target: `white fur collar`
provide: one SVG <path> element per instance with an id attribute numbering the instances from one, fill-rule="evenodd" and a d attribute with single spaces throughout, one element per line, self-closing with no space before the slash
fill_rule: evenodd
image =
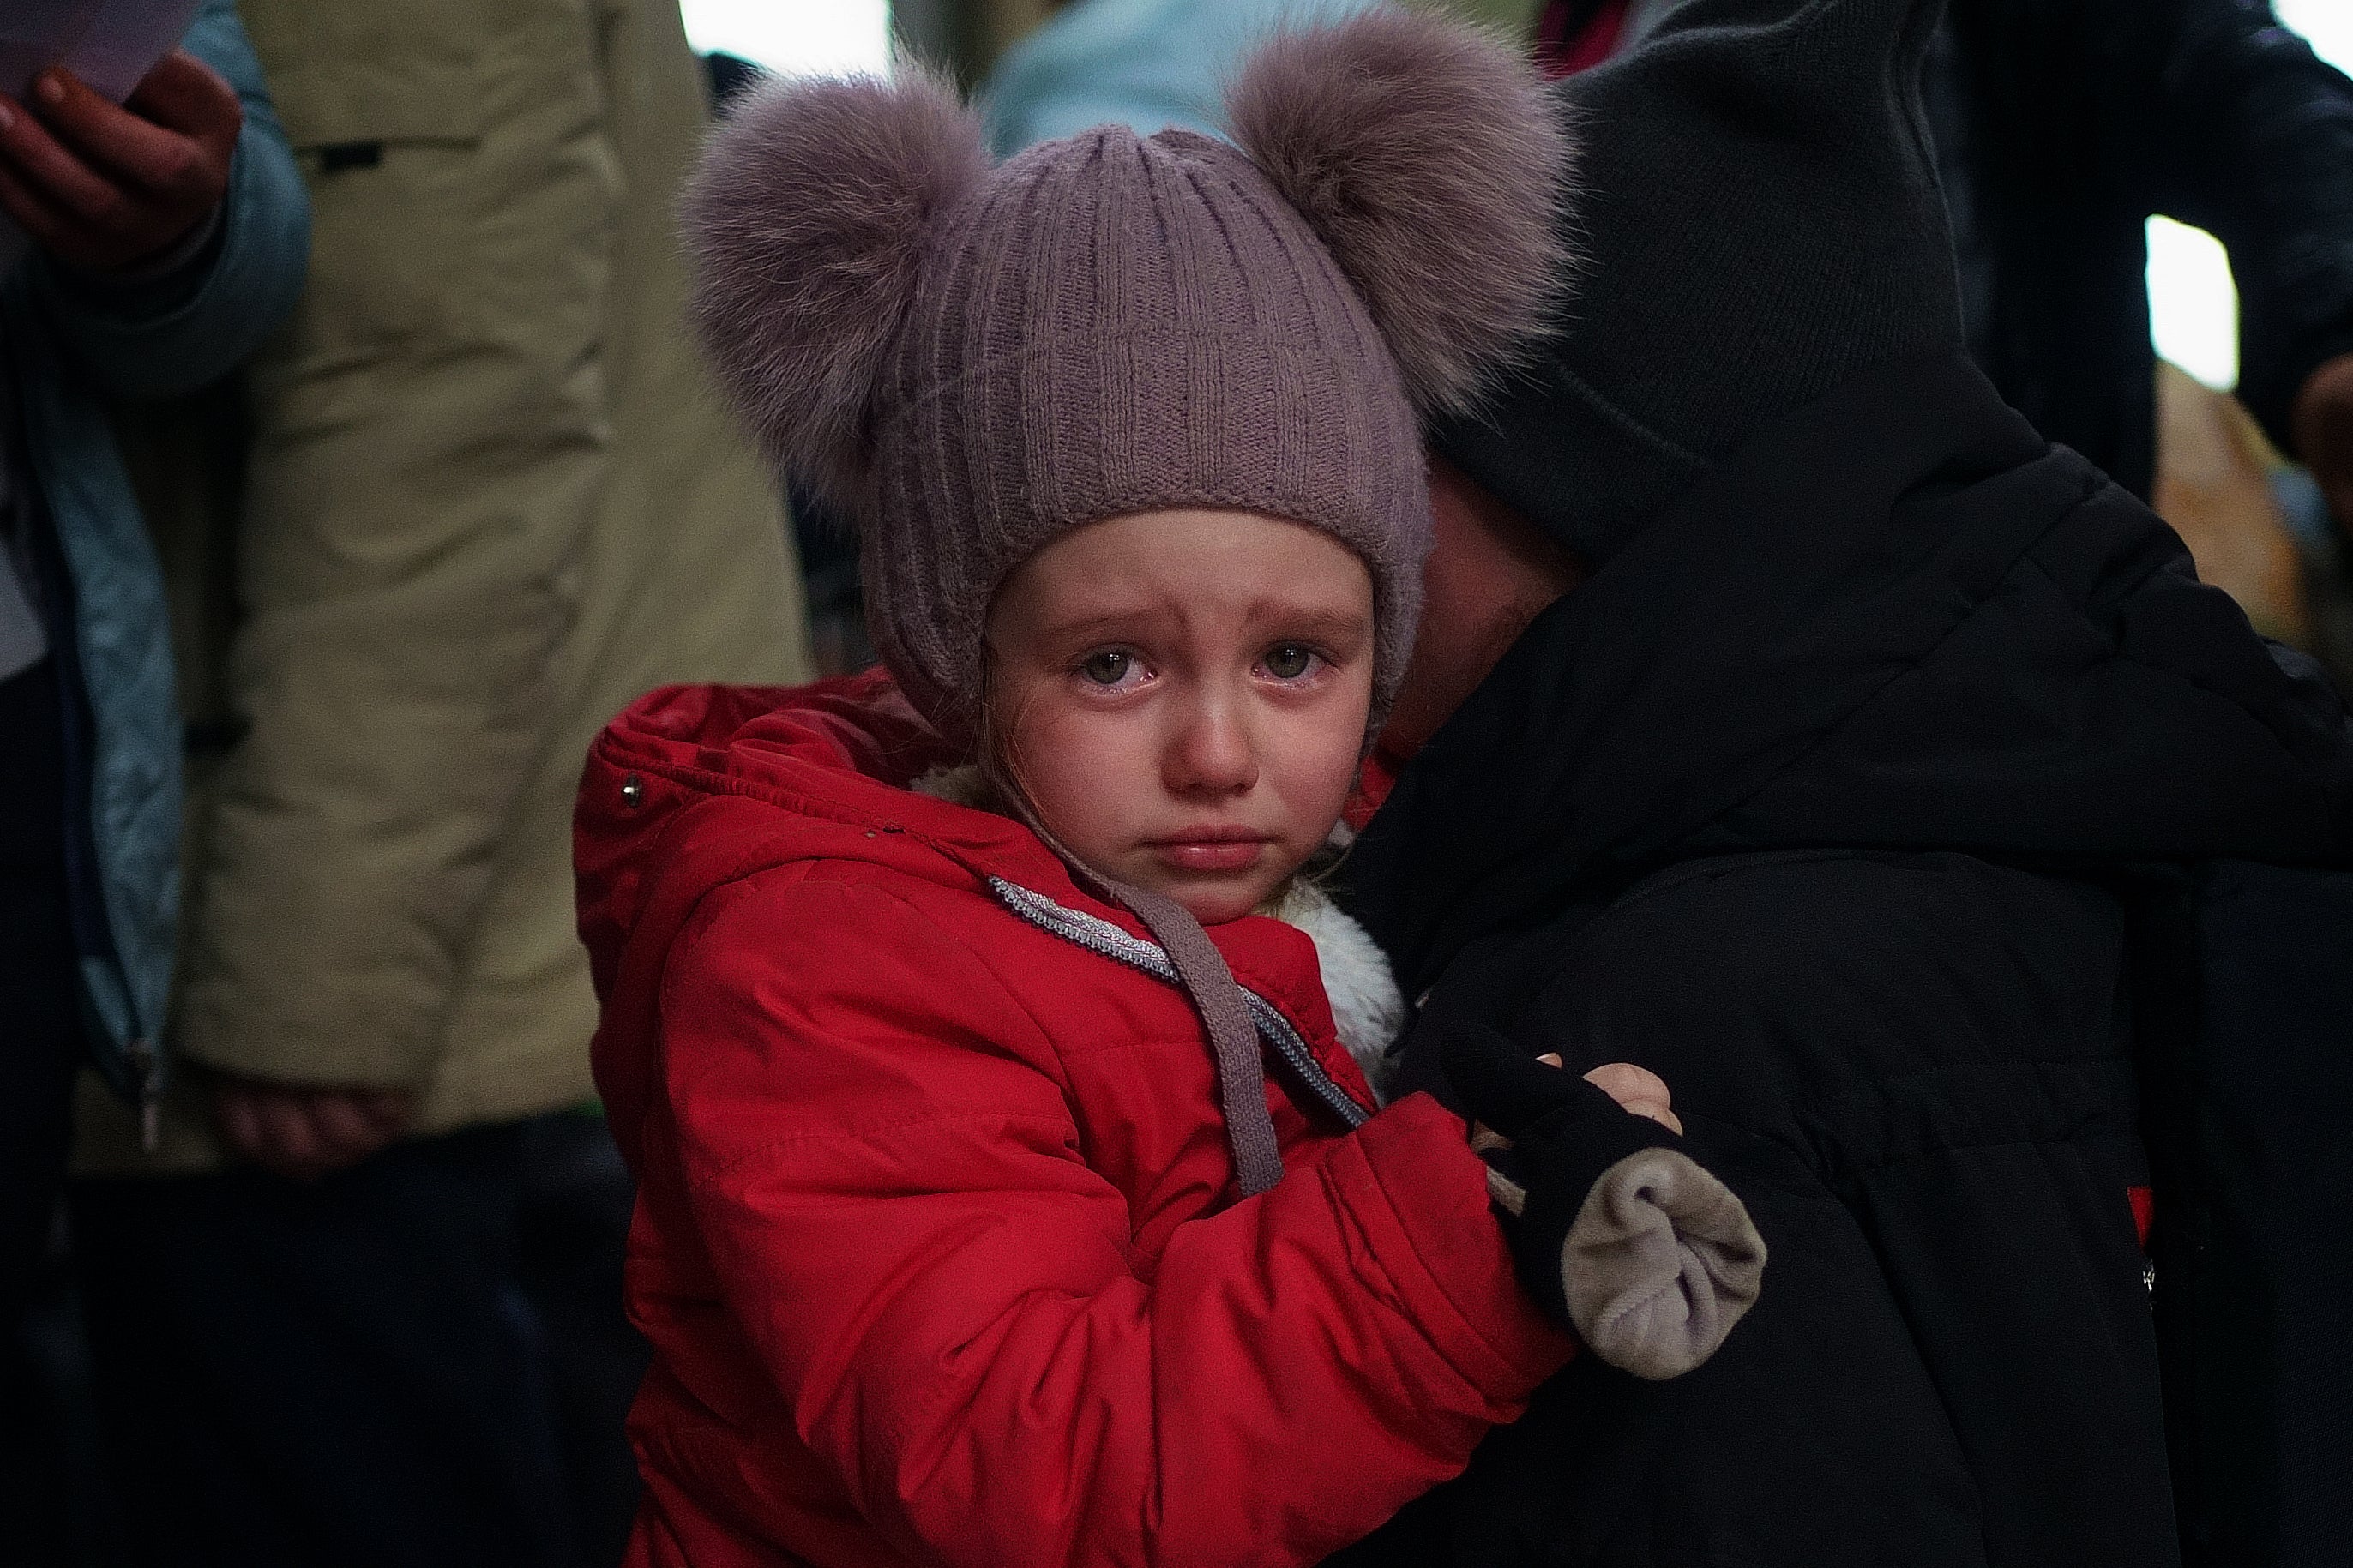
<path id="1" fill-rule="evenodd" d="M 1338 907 L 1318 884 L 1296 878 L 1267 912 L 1303 931 L 1315 944 L 1322 978 L 1339 1037 L 1364 1073 L 1379 1103 L 1386 1104 L 1395 1065 L 1388 1052 L 1404 1032 L 1408 1011 L 1387 957 L 1361 925 Z"/>
<path id="2" fill-rule="evenodd" d="M 995 795 L 977 763 L 938 765 L 917 778 L 909 786 L 913 792 L 955 805 L 981 810 L 996 810 Z"/>

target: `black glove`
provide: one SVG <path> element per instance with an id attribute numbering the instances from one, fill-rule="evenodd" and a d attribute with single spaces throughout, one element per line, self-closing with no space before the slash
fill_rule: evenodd
<path id="1" fill-rule="evenodd" d="M 1767 1253 L 1741 1200 L 1692 1158 L 1682 1139 L 1657 1121 L 1624 1110 L 1604 1091 L 1576 1074 L 1541 1063 L 1493 1029 L 1468 1021 L 1452 1026 L 1441 1041 L 1440 1064 L 1467 1113 L 1508 1142 L 1482 1150 L 1522 1281 L 1549 1313 L 1575 1329 L 1596 1354 L 1638 1376 L 1659 1380 L 1693 1369 L 1709 1357 L 1756 1299 Z"/>

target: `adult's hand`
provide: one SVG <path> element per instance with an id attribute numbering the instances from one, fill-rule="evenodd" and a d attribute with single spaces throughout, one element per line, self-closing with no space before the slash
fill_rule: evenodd
<path id="1" fill-rule="evenodd" d="M 159 63 L 119 108 L 61 67 L 37 75 L 26 102 L 0 95 L 0 205 L 49 257 L 70 267 L 102 274 L 132 270 L 166 255 L 212 218 L 227 188 L 231 163 L 242 122 L 242 107 L 229 84 L 195 57 L 180 50 Z"/>
<path id="2" fill-rule="evenodd" d="M 2298 395 L 2292 414 L 2293 432 L 2300 457 L 2314 474 L 2340 528 L 2353 537 L 2353 353 L 2326 362 L 2309 376 Z"/>
<path id="3" fill-rule="evenodd" d="M 378 1089 L 290 1085 L 224 1075 L 213 1079 L 211 1094 L 216 1121 L 224 1138 L 237 1153 L 276 1174 L 300 1180 L 313 1180 L 356 1164 L 396 1141 L 407 1124 L 413 1102 L 406 1091 Z"/>

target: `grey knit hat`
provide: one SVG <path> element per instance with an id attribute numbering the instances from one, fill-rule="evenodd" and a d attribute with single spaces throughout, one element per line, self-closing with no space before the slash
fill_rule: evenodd
<path id="1" fill-rule="evenodd" d="M 976 118 L 934 79 L 777 83 L 749 101 L 717 135 L 688 198 L 688 233 L 700 270 L 694 311 L 706 349 L 770 455 L 861 528 L 870 628 L 909 699 L 953 742 L 977 737 L 985 615 L 995 589 L 1028 556 L 1070 529 L 1125 513 L 1190 506 L 1264 511 L 1326 531 L 1366 560 L 1377 592 L 1376 718 L 1388 708 L 1410 650 L 1430 530 L 1420 417 L 1468 408 L 1490 372 L 1543 328 L 1564 271 L 1556 217 L 1567 153 L 1535 71 L 1503 45 L 1453 23 L 1382 11 L 1274 40 L 1246 67 L 1226 99 L 1235 145 L 1181 130 L 1142 138 L 1114 126 L 1040 146 L 992 168 Z"/>

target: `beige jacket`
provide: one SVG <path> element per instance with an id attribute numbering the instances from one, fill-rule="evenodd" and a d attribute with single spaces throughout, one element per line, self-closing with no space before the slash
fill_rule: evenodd
<path id="1" fill-rule="evenodd" d="M 195 749 L 174 1045 L 181 1060 L 281 1081 L 413 1088 L 419 1134 L 525 1116 L 586 1099 L 594 1001 L 573 921 L 568 815 L 587 742 L 633 696 L 669 680 L 792 681 L 808 674 L 798 576 L 774 492 L 705 385 L 680 326 L 684 282 L 671 224 L 673 193 L 696 152 L 707 110 L 672 0 L 244 0 L 243 11 L 309 182 L 317 216 L 312 276 L 297 317 L 250 372 L 242 494 L 222 506 L 157 497 Z M 155 1157 L 141 1160 L 128 1115 L 95 1092 L 84 1095 L 84 1168 L 187 1169 L 219 1158 L 185 1069 Z M 150 471 L 173 471 L 174 433 L 146 431 Z M 218 404 L 179 416 L 221 425 Z"/>

